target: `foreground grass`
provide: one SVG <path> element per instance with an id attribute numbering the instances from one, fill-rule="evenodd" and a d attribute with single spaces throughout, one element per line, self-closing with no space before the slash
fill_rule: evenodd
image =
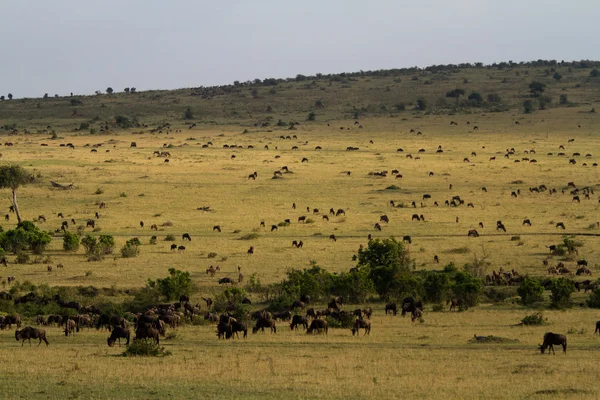
<path id="1" fill-rule="evenodd" d="M 583 309 L 566 312 L 547 312 L 550 326 L 538 327 L 516 326 L 525 311 L 491 306 L 485 306 L 462 313 L 426 313 L 424 323 L 411 324 L 408 318 L 384 316 L 380 309 L 373 318 L 372 336 L 352 337 L 348 329 L 331 330 L 328 336 L 310 336 L 300 332 L 292 332 L 282 323 L 277 335 L 263 334 L 249 335 L 248 340 L 217 341 L 214 326 L 189 326 L 177 329 L 177 339 L 162 343 L 174 355 L 163 358 L 121 357 L 124 347 L 107 348 L 105 340 L 109 333 L 94 330 L 82 332 L 73 338 L 65 338 L 58 328 L 48 328 L 50 347 L 20 347 L 10 332 L 1 332 L 0 377 L 12 383 L 5 388 L 6 397 L 92 398 L 109 397 L 157 398 L 167 396 L 175 398 L 196 397 L 223 398 L 233 396 L 248 398 L 394 398 L 401 392 L 403 398 L 485 398 L 560 397 L 597 398 L 600 388 L 595 365 L 599 340 L 593 335 L 595 312 Z M 567 356 L 558 351 L 556 356 L 540 355 L 537 346 L 546 330 L 565 333 L 570 330 L 584 333 L 569 334 Z M 497 336 L 518 341 L 504 344 L 485 344 L 468 342 L 475 334 Z"/>

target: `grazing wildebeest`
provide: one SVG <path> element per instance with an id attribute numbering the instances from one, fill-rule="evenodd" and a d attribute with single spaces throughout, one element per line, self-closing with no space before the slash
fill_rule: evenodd
<path id="1" fill-rule="evenodd" d="M 371 328 L 371 322 L 362 320 L 363 319 L 356 319 L 354 323 L 352 330 L 351 329 L 353 337 L 356 333 L 357 337 L 359 333 L 359 329 L 364 329 L 365 331 L 364 335 L 370 334 Z"/>
<path id="2" fill-rule="evenodd" d="M 415 220 L 416 219 L 418 221 L 420 221 L 420 216 L 417 214 L 413 214 L 411 218 L 411 220 Z"/>
<path id="3" fill-rule="evenodd" d="M 308 321 L 305 317 L 298 315 L 294 315 L 290 324 L 291 331 L 292 330 L 297 330 L 299 325 L 303 326 L 305 330 L 308 329 Z"/>
<path id="4" fill-rule="evenodd" d="M 135 340 L 143 339 L 148 338 L 152 339 L 158 346 L 159 343 L 159 338 L 160 332 L 157 328 L 149 327 L 144 325 L 140 325 L 136 330 L 136 335 Z"/>
<path id="5" fill-rule="evenodd" d="M 126 345 L 129 345 L 130 339 L 130 330 L 122 327 L 120 326 L 115 326 L 111 333 L 110 337 L 107 339 L 108 347 L 112 347 L 118 338 L 119 342 L 119 347 L 120 345 L 120 338 L 122 338 L 126 339 Z"/>
<path id="6" fill-rule="evenodd" d="M 86 227 L 90 227 L 95 228 L 95 221 L 93 220 L 88 220 L 86 223 Z"/>
<path id="7" fill-rule="evenodd" d="M 302 216 L 298 217 L 298 222 L 305 222 L 306 220 L 306 216 Z"/>
<path id="8" fill-rule="evenodd" d="M 221 227 L 219 225 L 215 225 L 214 227 L 213 225 L 213 231 L 215 231 L 215 230 L 219 232 L 220 234 L 221 230 Z"/>
<path id="9" fill-rule="evenodd" d="M 191 235 L 190 237 L 189 233 L 184 233 L 182 236 L 182 240 L 186 240 L 191 241 Z"/>
<path id="10" fill-rule="evenodd" d="M 219 279 L 218 283 L 221 284 L 232 284 L 234 283 L 232 279 L 228 277 L 224 277 L 224 278 Z"/>
<path id="11" fill-rule="evenodd" d="M 436 255 L 434 255 L 434 261 L 435 263 L 439 263 L 439 257 Z"/>
<path id="12" fill-rule="evenodd" d="M 411 236 L 407 235 L 406 235 L 404 236 L 403 237 L 403 242 L 407 242 L 407 243 L 411 244 L 412 242 Z"/>
<path id="13" fill-rule="evenodd" d="M 24 344 L 24 340 L 28 340 L 31 346 L 31 339 L 39 339 L 39 342 L 38 346 L 41 345 L 41 342 L 44 341 L 48 347 L 49 343 L 46 338 L 46 331 L 30 327 L 26 327 L 21 330 L 16 329 L 15 336 L 17 341 L 22 340 L 22 347 Z"/>
<path id="14" fill-rule="evenodd" d="M 306 305 L 304 302 L 297 300 L 293 302 L 291 306 L 292 309 L 301 308 L 299 309 L 304 309 Z"/>
<path id="15" fill-rule="evenodd" d="M 594 334 L 600 334 L 600 321 L 597 321 L 596 324 L 596 326 Z"/>
<path id="16" fill-rule="evenodd" d="M 252 246 L 251 245 L 247 252 L 248 255 L 250 255 L 254 254 L 254 247 Z"/>
<path id="17" fill-rule="evenodd" d="M 390 223 L 389 222 L 389 217 L 387 215 L 383 215 L 381 216 L 380 217 L 380 222 Z"/>
<path id="18" fill-rule="evenodd" d="M 567 344 L 567 339 L 565 335 L 552 333 L 553 332 L 547 332 L 544 336 L 542 345 L 538 345 L 540 350 L 543 355 L 547 347 L 549 348 L 548 353 L 549 355 L 551 350 L 555 356 L 553 345 L 562 345 L 564 354 L 566 354 Z"/>
<path id="19" fill-rule="evenodd" d="M 271 232 L 278 230 L 278 229 L 277 225 L 272 225 L 271 228 Z"/>
<path id="20" fill-rule="evenodd" d="M 557 228 L 559 228 L 559 227 L 563 229 L 564 231 L 565 227 L 565 226 L 563 222 L 558 222 L 556 225 Z"/>
<path id="21" fill-rule="evenodd" d="M 524 219 L 522 225 L 526 225 L 531 226 L 531 222 L 530 219 Z"/>
<path id="22" fill-rule="evenodd" d="M 369 320 L 372 314 L 372 309 L 371 307 L 367 307 L 367 308 L 362 310 L 364 316 L 366 316 Z"/>
<path id="23" fill-rule="evenodd" d="M 177 247 L 177 250 L 181 252 L 184 252 L 186 250 L 185 246 L 181 245 Z"/>
<path id="24" fill-rule="evenodd" d="M 264 332 L 264 328 L 270 328 L 272 334 L 277 332 L 275 321 L 271 319 L 259 318 L 256 323 L 256 325 L 252 328 L 253 334 L 259 331 L 260 329 L 263 333 Z"/>
<path id="25" fill-rule="evenodd" d="M 385 311 L 386 315 L 388 315 L 388 311 L 394 312 L 393 313 L 394 316 L 397 315 L 397 308 L 396 303 L 389 303 L 385 305 Z"/>
<path id="26" fill-rule="evenodd" d="M 345 215 L 345 211 L 344 210 L 340 208 L 340 209 L 337 210 L 335 215 L 337 216 L 344 215 Z"/>
<path id="27" fill-rule="evenodd" d="M 375 229 L 379 231 L 383 230 L 382 229 L 380 224 L 378 223 L 377 222 L 374 226 L 374 230 Z"/>
<path id="28" fill-rule="evenodd" d="M 243 338 L 246 339 L 247 337 L 248 326 L 246 323 L 240 322 L 232 318 L 230 324 L 231 324 L 232 340 L 234 335 L 239 339 L 239 332 L 243 332 Z"/>
<path id="29" fill-rule="evenodd" d="M 499 231 L 497 230 L 501 230 L 505 232 L 506 232 L 505 226 L 501 223 L 498 223 L 497 226 L 496 230 Z"/>
<path id="30" fill-rule="evenodd" d="M 212 306 L 213 302 L 214 301 L 210 298 L 208 298 L 200 297 L 206 302 L 207 308 L 210 308 Z"/>
<path id="31" fill-rule="evenodd" d="M 578 267 L 581 266 L 587 267 L 588 266 L 588 262 L 584 259 L 577 261 L 577 265 Z"/>
<path id="32" fill-rule="evenodd" d="M 307 334 L 311 334 L 316 331 L 318 333 L 322 333 L 324 332 L 327 336 L 328 332 L 328 324 L 326 320 L 314 319 L 307 330 Z"/>
<path id="33" fill-rule="evenodd" d="M 468 231 L 468 237 L 479 237 L 479 235 L 477 231 L 478 230 L 473 229 Z"/>
<path id="34" fill-rule="evenodd" d="M 329 239 L 334 241 L 335 243 L 337 240 L 337 239 L 335 235 L 333 234 L 332 233 L 329 237 Z"/>

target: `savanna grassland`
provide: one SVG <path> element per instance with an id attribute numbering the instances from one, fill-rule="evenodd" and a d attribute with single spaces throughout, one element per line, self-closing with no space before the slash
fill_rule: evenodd
<path id="1" fill-rule="evenodd" d="M 16 264 L 10 254 L 7 267 L 0 266 L 4 290 L 11 289 L 4 277 L 14 276 L 18 285 L 61 287 L 86 306 L 101 301 L 123 301 L 149 280 L 164 277 L 170 267 L 190 272 L 196 289 L 191 303 L 223 291 L 216 280 L 226 276 L 237 281 L 239 265 L 246 281 L 253 275 L 264 284 L 279 282 L 290 268 L 308 268 L 313 261 L 329 271 L 342 273 L 357 265 L 351 258 L 371 233 L 375 238 L 411 236 L 410 252 L 417 270 L 437 270 L 450 263 L 460 266 L 484 259 L 486 272 L 515 269 L 531 276 L 549 276 L 541 260 L 551 255 L 546 246 L 560 243 L 566 235 L 580 243 L 577 258 L 550 257 L 550 266 L 562 261 L 574 271 L 576 259 L 587 260 L 594 281 L 599 271 L 598 241 L 600 214 L 597 193 L 574 203 L 567 182 L 597 190 L 600 183 L 596 164 L 600 159 L 600 118 L 589 110 L 599 105 L 598 83 L 589 78 L 590 69 L 560 67 L 563 78 L 555 82 L 542 66 L 413 73 L 400 77 L 356 77 L 336 82 L 301 80 L 272 86 L 250 86 L 239 92 L 206 97 L 189 95 L 199 89 L 83 97 L 76 107 L 66 98 L 13 100 L 0 102 L 0 124 L 17 125 L 2 134 L 2 163 L 16 163 L 39 175 L 35 182 L 18 189 L 20 211 L 26 220 L 46 216 L 36 224 L 56 236 L 44 255 L 27 264 Z M 373 299 L 372 335 L 353 337 L 348 329 L 330 329 L 328 336 L 308 335 L 279 323 L 277 335 L 256 333 L 245 340 L 217 341 L 214 325 L 182 326 L 171 339 L 160 341 L 173 355 L 159 358 L 121 357 L 124 348 L 106 346 L 107 332 L 86 329 L 67 339 L 58 327 L 47 327 L 49 347 L 19 346 L 12 331 L 0 331 L 0 372 L 6 397 L 73 398 L 219 398 L 235 396 L 246 398 L 595 398 L 600 394 L 596 364 L 599 342 L 593 331 L 598 311 L 585 307 L 545 312 L 549 326 L 521 326 L 521 319 L 535 310 L 517 304 L 514 298 L 498 302 L 485 298 L 480 305 L 462 312 L 434 311 L 428 303 L 421 323 L 383 314 L 383 303 Z M 96 234 L 112 234 L 120 247 L 134 236 L 142 242 L 138 257 L 124 259 L 118 253 L 95 263 L 88 261 L 82 251 L 63 252 L 60 224 L 73 218 L 81 226 L 89 219 L 96 219 Z M 546 82 L 552 105 L 525 115 L 521 106 L 532 78 Z M 547 330 L 568 334 L 568 355 L 541 356 L 536 347 Z M 465 92 L 498 93 L 502 102 L 474 107 L 445 96 L 446 91 L 465 86 Z M 91 286 L 105 290 L 95 299 L 79 295 L 75 288 Z M 140 124 L 124 130 L 114 123 L 115 115 L 124 115 Z M 4 230 L 14 228 L 17 218 L 8 211 L 10 190 L 3 190 L 9 220 L 2 224 Z M 471 343 L 474 334 L 510 339 L 501 343 Z M 292 130 L 274 125 L 278 119 L 301 122 Z M 373 176 L 371 172 L 396 170 L 403 178 Z M 466 204 L 452 208 L 443 204 L 458 194 Z M 529 192 L 542 184 L 558 190 L 556 194 Z M 411 109 L 419 97 L 428 102 L 425 112 Z M 53 188 L 49 181 L 75 185 L 70 191 Z M 250 294 L 255 308 L 265 307 L 264 297 Z M 345 210 L 345 215 L 322 218 L 332 208 Z M 378 232 L 373 227 L 384 213 L 389 219 Z M 589 295 L 575 291 L 573 301 L 582 304 Z M 215 278 L 204 272 L 211 265 L 221 267 Z M 272 232 L 270 227 L 287 219 L 292 223 Z M 568 93 L 569 104 L 558 105 L 558 95 Z M 172 243 L 186 246 L 185 252 L 169 250 Z M 467 238 L 469 229 L 478 229 L 480 238 Z M 495 230 L 498 219 L 505 224 L 507 233 Z M 291 172 L 272 178 L 284 165 Z M 303 249 L 291 246 L 292 240 L 303 240 Z M 411 221 L 414 213 L 423 214 L 425 221 Z M 310 111 L 316 112 L 315 121 L 305 121 Z M 168 157 L 155 156 L 154 151 L 169 151 Z M 183 120 L 188 106 L 195 116 Z M 181 234 L 189 233 L 193 241 L 182 241 Z M 531 219 L 532 226 L 522 226 L 523 219 Z M 296 222 L 301 215 L 313 221 Z M 61 263 L 65 268 L 46 270 Z M 513 147 L 515 155 L 503 156 Z M 247 177 L 257 171 L 256 181 Z M 175 242 L 163 240 L 173 234 Z M 555 228 L 562 221 L 566 229 Z"/>

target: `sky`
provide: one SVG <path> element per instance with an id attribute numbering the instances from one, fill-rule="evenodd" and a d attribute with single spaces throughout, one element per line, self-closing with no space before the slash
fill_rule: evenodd
<path id="1" fill-rule="evenodd" d="M 540 59 L 573 60 L 600 59 L 599 31 L 600 7 L 596 0 L 409 0 L 223 0 L 219 1 L 191 0 L 0 0 L 0 94 L 12 93 L 15 98 L 49 95 L 88 94 L 111 87 L 117 92 L 132 86 L 140 90 L 181 88 L 224 84 L 255 79 L 293 77 L 299 74 L 308 75 L 468 62 L 526 61 Z"/>

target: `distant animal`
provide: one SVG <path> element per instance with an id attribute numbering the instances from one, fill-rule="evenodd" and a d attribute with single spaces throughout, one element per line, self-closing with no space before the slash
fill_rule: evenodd
<path id="1" fill-rule="evenodd" d="M 477 231 L 478 230 L 473 229 L 468 231 L 468 237 L 479 237 L 479 235 Z"/>
<path id="2" fill-rule="evenodd" d="M 322 333 L 324 332 L 327 336 L 328 330 L 328 322 L 325 320 L 318 319 L 314 319 L 307 330 L 307 334 L 312 334 L 313 332 Z"/>
<path id="3" fill-rule="evenodd" d="M 248 255 L 250 255 L 254 254 L 254 247 L 252 246 L 251 245 L 247 252 Z"/>
<path id="4" fill-rule="evenodd" d="M 294 315 L 292 318 L 290 325 L 291 330 L 297 330 L 299 326 L 303 326 L 305 330 L 308 329 L 309 326 L 307 318 L 299 315 Z"/>
<path id="5" fill-rule="evenodd" d="M 129 345 L 130 339 L 130 330 L 126 328 L 124 328 L 120 326 L 114 326 L 111 332 L 111 334 L 107 341 L 108 346 L 110 347 L 114 346 L 114 344 L 118 339 L 119 343 L 119 347 L 120 345 L 120 339 L 122 338 L 126 339 L 126 345 Z"/>
<path id="6" fill-rule="evenodd" d="M 170 247 L 171 252 L 172 251 L 177 250 L 177 246 L 176 244 L 172 244 Z"/>
<path id="7" fill-rule="evenodd" d="M 213 231 L 215 231 L 215 230 L 219 232 L 220 234 L 221 230 L 221 227 L 219 225 L 215 225 L 214 227 L 213 225 Z"/>
<path id="8" fill-rule="evenodd" d="M 186 240 L 191 241 L 191 237 L 189 233 L 184 233 L 182 236 L 182 240 Z"/>
<path id="9" fill-rule="evenodd" d="M 412 242 L 411 236 L 407 235 L 406 235 L 404 236 L 403 237 L 403 242 L 407 242 L 407 243 L 411 244 Z"/>
<path id="10" fill-rule="evenodd" d="M 531 226 L 531 222 L 530 219 L 524 219 L 522 225 L 526 225 Z"/>
<path id="11" fill-rule="evenodd" d="M 370 334 L 371 330 L 371 322 L 362 320 L 363 319 L 356 319 L 354 323 L 352 330 L 351 329 L 353 337 L 356 333 L 357 337 L 360 329 L 364 329 L 365 331 L 364 335 Z"/>

